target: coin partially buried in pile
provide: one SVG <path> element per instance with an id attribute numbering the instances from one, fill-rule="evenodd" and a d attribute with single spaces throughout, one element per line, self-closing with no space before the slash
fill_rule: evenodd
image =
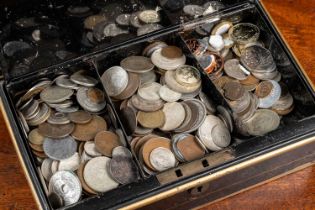
<path id="1" fill-rule="evenodd" d="M 22 124 L 25 128 L 29 128 L 32 130 L 25 129 L 28 139 L 28 143 L 34 154 L 41 160 L 40 170 L 40 176 L 43 177 L 43 185 L 48 184 L 48 193 L 53 206 L 61 207 L 75 203 L 81 198 L 82 192 L 89 195 L 107 191 L 116 187 L 120 184 L 127 184 L 135 181 L 139 178 L 138 169 L 129 150 L 121 145 L 126 145 L 125 140 L 122 134 L 121 130 L 110 127 L 117 122 L 108 122 L 103 118 L 103 114 L 107 115 L 105 96 L 103 91 L 97 86 L 98 80 L 88 74 L 88 72 L 80 70 L 70 75 L 60 75 L 51 81 L 47 79 L 38 83 L 30 89 L 18 100 L 17 107 L 19 111 Z M 100 165 L 105 165 L 104 169 L 98 170 Z M 101 172 L 105 175 L 99 176 Z M 109 128 L 115 131 L 108 131 Z M 102 186 L 105 182 L 106 187 Z M 94 173 L 98 173 L 96 177 Z"/>

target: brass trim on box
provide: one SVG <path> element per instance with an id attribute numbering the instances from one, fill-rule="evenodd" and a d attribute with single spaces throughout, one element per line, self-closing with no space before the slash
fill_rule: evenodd
<path id="1" fill-rule="evenodd" d="M 30 188 L 33 196 L 35 200 L 36 205 L 39 210 L 41 210 L 43 209 L 39 200 L 32 182 L 28 174 L 27 167 L 26 169 L 25 163 L 22 157 L 21 153 L 17 144 L 16 137 L 15 139 L 14 133 L 10 125 L 7 114 L 4 108 L 2 99 L 0 97 L 0 109 L 3 116 L 3 118 L 10 136 L 11 138 L 11 140 L 16 151 L 19 161 L 21 165 L 26 178 Z"/>
<path id="2" fill-rule="evenodd" d="M 264 12 L 266 12 L 266 13 L 268 17 L 271 21 L 271 22 L 276 29 L 281 38 L 284 42 L 292 56 L 293 56 L 294 60 L 295 60 L 302 71 L 304 76 L 308 82 L 314 92 L 315 90 L 315 85 L 310 78 L 306 72 L 306 71 L 297 58 L 297 57 L 290 46 L 285 38 L 282 34 L 282 33 L 278 27 L 276 23 L 268 11 L 267 8 L 263 2 L 264 1 L 260 1 L 260 3 L 263 8 Z"/>

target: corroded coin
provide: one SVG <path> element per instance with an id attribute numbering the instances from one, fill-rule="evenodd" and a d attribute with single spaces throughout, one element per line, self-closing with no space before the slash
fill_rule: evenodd
<path id="1" fill-rule="evenodd" d="M 163 110 L 165 117 L 165 121 L 163 125 L 159 128 L 163 131 L 170 131 L 175 129 L 181 125 L 185 118 L 185 110 L 181 104 L 177 102 L 174 102 L 170 103 L 166 103 L 163 108 Z"/>
<path id="2" fill-rule="evenodd" d="M 38 127 L 38 132 L 42 135 L 46 137 L 55 138 L 55 139 L 67 137 L 70 133 L 71 134 L 74 129 L 75 125 L 73 123 L 63 124 L 51 124 L 46 122 L 41 124 Z"/>
<path id="3" fill-rule="evenodd" d="M 79 85 L 85 86 L 87 87 L 91 87 L 95 86 L 98 82 L 98 80 L 90 76 L 86 75 L 80 71 L 76 73 L 75 73 L 70 76 L 70 80 L 75 83 Z"/>
<path id="4" fill-rule="evenodd" d="M 70 121 L 66 114 L 59 112 L 53 112 L 47 120 L 47 121 L 49 124 L 62 125 L 70 123 Z"/>
<path id="5" fill-rule="evenodd" d="M 112 178 L 121 184 L 126 184 L 131 183 L 137 181 L 138 177 L 139 177 L 137 167 L 133 160 L 130 158 L 122 156 L 115 156 L 117 157 L 113 157 L 109 162 L 109 172 Z"/>
<path id="6" fill-rule="evenodd" d="M 85 124 L 76 124 L 74 130 L 71 135 L 77 140 L 82 141 L 86 141 L 93 140 L 96 135 L 98 132 L 107 130 L 107 124 L 105 120 L 102 117 L 94 115 L 92 116 L 92 120 Z"/>
<path id="7" fill-rule="evenodd" d="M 163 111 L 161 110 L 157 110 L 159 111 L 151 112 L 145 112 L 139 111 L 137 114 L 137 119 L 138 121 L 143 127 L 148 128 L 157 128 L 163 125 L 165 121 L 165 116 Z"/>
<path id="8" fill-rule="evenodd" d="M 49 157 L 54 160 L 63 160 L 71 157 L 76 152 L 77 148 L 77 144 L 75 140 L 71 137 L 70 136 L 60 139 L 45 138 L 43 145 L 43 147 L 45 154 Z"/>
<path id="9" fill-rule="evenodd" d="M 96 134 L 94 141 L 95 141 L 95 146 L 97 150 L 98 151 L 104 155 L 108 157 L 112 157 L 112 152 L 115 147 L 121 146 L 121 143 L 118 135 L 112 132 L 108 131 L 102 131 Z"/>
<path id="10" fill-rule="evenodd" d="M 115 188 L 118 187 L 119 183 L 112 179 L 107 169 L 108 169 L 108 165 L 110 160 L 110 158 L 102 156 L 101 157 L 97 157 L 92 159 L 86 163 L 83 173 L 84 179 L 87 185 L 93 190 L 97 192 L 105 192 Z"/>
<path id="11" fill-rule="evenodd" d="M 109 96 L 116 96 L 122 93 L 125 88 L 127 87 L 128 83 L 128 73 L 122 67 L 118 66 L 113 66 L 105 71 L 101 78 L 103 84 L 105 89 Z"/>
<path id="12" fill-rule="evenodd" d="M 150 71 L 154 68 L 154 66 L 149 58 L 142 56 L 131 56 L 127 57 L 120 62 L 121 67 L 130 72 L 139 73 L 144 73 Z"/>
<path id="13" fill-rule="evenodd" d="M 171 150 L 163 147 L 158 147 L 154 149 L 153 149 L 150 154 L 150 162 L 154 168 L 155 169 L 160 172 L 176 166 L 177 162 L 175 157 Z"/>
<path id="14" fill-rule="evenodd" d="M 38 145 L 42 145 L 44 141 L 45 137 L 38 132 L 38 128 L 33 129 L 29 134 L 28 137 L 29 142 L 31 142 L 33 144 Z"/>
<path id="15" fill-rule="evenodd" d="M 258 39 L 260 34 L 260 30 L 256 25 L 249 23 L 240 23 L 230 28 L 229 33 L 230 37 L 236 42 L 239 44 L 244 44 L 256 42 Z"/>
<path id="16" fill-rule="evenodd" d="M 51 86 L 46 88 L 40 93 L 40 97 L 44 102 L 51 103 L 58 103 L 63 101 L 69 98 L 73 95 L 74 91 L 72 89 L 64 88 L 57 86 Z"/>
<path id="17" fill-rule="evenodd" d="M 92 119 L 92 115 L 88 112 L 81 110 L 74 112 L 68 114 L 68 117 L 71 122 L 79 124 L 85 124 L 91 121 Z"/>
<path id="18" fill-rule="evenodd" d="M 223 88 L 224 88 L 224 96 L 231 100 L 236 101 L 241 99 L 245 92 L 245 90 L 243 86 L 240 83 L 236 82 L 229 82 L 225 84 Z"/>
<path id="19" fill-rule="evenodd" d="M 53 192 L 60 196 L 63 200 L 65 205 L 69 205 L 75 203 L 80 199 L 82 191 L 82 189 L 80 181 L 77 176 L 73 173 L 68 171 L 59 171 L 52 176 L 49 182 L 49 192 Z"/>

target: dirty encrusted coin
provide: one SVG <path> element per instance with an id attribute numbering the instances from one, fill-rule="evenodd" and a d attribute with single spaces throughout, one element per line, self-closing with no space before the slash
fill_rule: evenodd
<path id="1" fill-rule="evenodd" d="M 109 162 L 109 172 L 112 178 L 121 184 L 126 184 L 131 183 L 137 181 L 138 177 L 139 177 L 137 167 L 132 158 L 130 158 L 122 156 L 115 156 L 117 157 L 113 157 Z"/>
<path id="2" fill-rule="evenodd" d="M 61 87 L 57 86 L 51 86 L 46 88 L 40 93 L 40 97 L 44 102 L 51 103 L 58 103 L 63 101 L 69 98 L 73 95 L 74 91 L 71 89 Z"/>
<path id="3" fill-rule="evenodd" d="M 177 162 L 175 157 L 171 150 L 163 147 L 158 147 L 154 149 L 153 149 L 151 153 L 150 154 L 150 161 L 152 165 L 154 168 L 155 169 L 160 172 L 163 171 L 167 170 L 167 169 L 175 167 Z"/>
<path id="4" fill-rule="evenodd" d="M 77 148 L 77 144 L 76 142 L 72 137 L 68 136 L 67 137 L 60 139 L 45 138 L 43 145 L 43 147 L 45 154 L 49 157 L 54 160 L 63 160 L 71 157 L 76 152 Z"/>
<path id="5" fill-rule="evenodd" d="M 38 126 L 38 130 L 40 134 L 46 137 L 55 138 L 55 139 L 62 138 L 66 137 L 71 134 L 74 129 L 75 125 L 73 123 L 63 124 L 52 124 L 45 122 Z"/>
<path id="6" fill-rule="evenodd" d="M 258 40 L 260 34 L 260 30 L 256 25 L 249 23 L 240 23 L 230 28 L 229 33 L 230 37 L 236 42 L 239 44 L 245 44 L 255 42 Z"/>
<path id="7" fill-rule="evenodd" d="M 105 71 L 101 78 L 103 84 L 105 89 L 109 96 L 116 96 L 123 92 L 123 90 L 127 87 L 128 83 L 128 73 L 122 67 L 118 66 L 113 66 Z"/>

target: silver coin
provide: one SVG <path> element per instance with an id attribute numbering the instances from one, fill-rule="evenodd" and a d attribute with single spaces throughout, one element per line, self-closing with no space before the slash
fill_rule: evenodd
<path id="1" fill-rule="evenodd" d="M 68 99 L 64 101 L 59 103 L 49 103 L 48 105 L 52 108 L 62 108 L 60 109 L 64 108 L 68 108 L 72 106 L 73 105 L 73 101 L 69 99 Z"/>
<path id="2" fill-rule="evenodd" d="M 184 122 L 185 116 L 186 113 L 184 108 L 181 103 L 176 102 L 172 102 L 170 103 L 165 103 L 163 108 L 162 111 L 163 111 L 165 115 L 165 119 L 164 123 L 159 129 L 163 131 L 169 131 L 173 130 L 177 128 Z"/>
<path id="3" fill-rule="evenodd" d="M 160 97 L 165 101 L 168 102 L 175 102 L 179 100 L 180 98 L 181 100 L 182 94 L 180 93 L 172 90 L 166 85 L 164 85 L 160 88 L 159 93 Z"/>
<path id="4" fill-rule="evenodd" d="M 142 85 L 138 88 L 138 92 L 137 93 L 140 98 L 146 101 L 148 101 L 152 102 L 157 101 L 161 99 L 159 92 L 162 86 L 158 83 L 154 82 L 152 83 L 146 83 Z"/>
<path id="5" fill-rule="evenodd" d="M 116 96 L 123 92 L 126 87 L 127 87 L 128 83 L 128 73 L 122 67 L 118 66 L 113 66 L 105 71 L 101 78 L 103 84 L 106 91 L 109 96 Z"/>
<path id="6" fill-rule="evenodd" d="M 172 137 L 172 142 L 171 147 L 172 145 L 172 150 L 174 153 L 177 159 L 182 162 L 186 162 L 186 160 L 179 149 L 178 150 L 177 144 L 180 140 L 184 138 L 188 135 L 190 134 L 177 134 Z"/>
<path id="7" fill-rule="evenodd" d="M 233 131 L 233 120 L 230 112 L 224 107 L 220 105 L 220 106 L 217 107 L 217 110 L 224 119 L 223 123 L 224 122 L 226 122 L 226 125 L 230 132 L 232 133 Z"/>
<path id="8" fill-rule="evenodd" d="M 79 107 L 77 106 L 70 106 L 72 107 L 68 107 L 64 108 L 60 107 L 55 108 L 56 110 L 56 111 L 64 113 L 71 113 L 75 112 L 79 110 Z"/>
<path id="9" fill-rule="evenodd" d="M 86 153 L 88 155 L 92 157 L 95 157 L 102 156 L 102 153 L 98 152 L 95 146 L 95 145 L 94 141 L 89 141 L 85 142 L 84 146 L 84 150 Z"/>
<path id="10" fill-rule="evenodd" d="M 99 81 L 94 78 L 90 76 L 82 74 L 83 73 L 75 73 L 70 76 L 70 80 L 74 83 L 76 83 L 76 84 L 88 87 L 94 87 L 98 82 Z"/>
<path id="11" fill-rule="evenodd" d="M 270 80 L 269 80 L 272 84 L 273 87 L 270 94 L 267 97 L 263 98 L 259 98 L 259 107 L 262 108 L 269 108 L 273 106 L 280 98 L 281 94 L 281 89 L 280 85 L 276 81 Z"/>
<path id="12" fill-rule="evenodd" d="M 58 171 L 75 171 L 79 168 L 80 162 L 80 157 L 78 153 L 77 152 L 69 158 L 62 160 L 59 161 L 58 167 Z"/>
<path id="13" fill-rule="evenodd" d="M 229 34 L 233 41 L 237 42 L 239 44 L 244 44 L 256 42 L 258 39 L 260 34 L 260 30 L 256 25 L 249 23 L 239 23 L 230 28 L 229 33 Z"/>
<path id="14" fill-rule="evenodd" d="M 201 91 L 202 87 L 200 86 L 199 88 L 194 91 L 190 93 L 182 93 L 181 98 L 179 99 L 183 100 L 187 100 L 192 99 L 199 95 L 199 94 Z"/>
<path id="15" fill-rule="evenodd" d="M 79 88 L 77 84 L 73 82 L 70 79 L 63 77 L 61 78 L 56 79 L 56 85 L 60 87 L 66 88 L 73 89 L 77 90 Z"/>
<path id="16" fill-rule="evenodd" d="M 99 103 L 95 103 L 89 100 L 89 98 L 87 94 L 88 88 L 82 87 L 78 89 L 76 96 L 77 100 L 81 107 L 87 111 L 92 112 L 98 112 L 104 109 L 106 105 L 105 99 L 103 102 Z"/>
<path id="17" fill-rule="evenodd" d="M 126 184 L 134 182 L 138 180 L 139 176 L 136 164 L 134 162 L 131 158 L 126 157 L 122 156 L 116 156 L 112 158 L 109 163 L 109 170 L 111 177 L 121 184 Z"/>
<path id="18" fill-rule="evenodd" d="M 156 111 L 162 108 L 164 104 L 163 100 L 151 101 L 147 101 L 143 99 L 142 99 L 137 95 L 133 95 L 131 99 L 131 102 L 134 107 L 138 110 L 146 112 L 151 112 Z"/>
<path id="19" fill-rule="evenodd" d="M 192 111 L 190 107 L 185 103 L 182 103 L 183 106 L 185 110 L 185 118 L 183 122 L 179 127 L 174 130 L 175 133 L 180 133 L 184 132 L 191 127 L 189 126 L 191 125 L 189 125 L 192 120 Z"/>
<path id="20" fill-rule="evenodd" d="M 162 25 L 154 23 L 151 24 L 146 24 L 142 26 L 137 29 L 137 36 L 141 36 L 161 29 L 164 27 Z"/>
<path id="21" fill-rule="evenodd" d="M 59 125 L 66 124 L 70 123 L 70 121 L 66 114 L 59 112 L 55 112 L 54 114 L 53 112 L 47 120 L 48 123 L 53 124 Z"/>
<path id="22" fill-rule="evenodd" d="M 154 71 L 152 71 L 154 70 L 150 71 L 140 74 L 140 82 L 141 84 L 155 82 L 157 78 L 157 77 Z"/>
<path id="23" fill-rule="evenodd" d="M 248 76 L 251 73 L 247 74 L 241 69 L 241 66 L 238 59 L 233 59 L 226 61 L 224 64 L 224 70 L 227 75 L 238 80 L 245 80 Z"/>
<path id="24" fill-rule="evenodd" d="M 203 14 L 205 10 L 204 8 L 198 5 L 185 5 L 183 8 L 183 12 L 187 15 L 194 17 L 197 17 L 203 15 Z"/>
<path id="25" fill-rule="evenodd" d="M 27 124 L 31 126 L 36 126 L 46 121 L 49 117 L 51 113 L 51 109 L 49 108 L 47 104 L 43 103 L 40 103 L 39 108 L 39 112 L 31 119 L 27 121 Z"/>
<path id="26" fill-rule="evenodd" d="M 31 100 L 31 102 L 26 105 L 25 105 L 20 108 L 20 110 L 27 121 L 28 120 L 29 120 L 33 118 L 39 110 L 39 104 L 38 100 Z"/>
<path id="27" fill-rule="evenodd" d="M 39 93 L 47 87 L 51 85 L 53 83 L 49 80 L 46 80 L 39 82 L 27 91 L 19 100 L 16 105 L 18 108 L 21 104 L 21 103 L 31 98 Z"/>
<path id="28" fill-rule="evenodd" d="M 144 24 L 139 20 L 138 16 L 140 12 L 141 11 L 133 13 L 132 13 L 130 17 L 130 23 L 133 27 L 138 28 L 139 28 Z"/>
<path id="29" fill-rule="evenodd" d="M 210 99 L 205 93 L 201 91 L 198 96 L 199 96 L 199 98 L 204 104 L 207 110 L 207 113 L 210 114 L 214 113 L 216 112 L 216 108 L 212 100 L 210 100 Z"/>
<path id="30" fill-rule="evenodd" d="M 122 14 L 116 17 L 116 22 L 118 25 L 125 26 L 129 26 L 130 22 L 130 19 L 131 15 L 129 14 Z"/>
<path id="31" fill-rule="evenodd" d="M 128 34 L 129 32 L 130 31 L 120 28 L 117 24 L 113 23 L 111 23 L 106 25 L 103 31 L 105 37 L 113 37 L 123 34 Z"/>
<path id="32" fill-rule="evenodd" d="M 79 179 L 74 173 L 67 171 L 59 171 L 54 174 L 51 178 L 49 182 L 49 192 L 53 192 L 60 196 L 63 200 L 65 205 L 70 205 L 77 202 L 80 198 L 82 193 L 82 187 Z"/>
<path id="33" fill-rule="evenodd" d="M 53 161 L 53 160 L 49 158 L 45 158 L 41 165 L 41 172 L 46 181 L 49 181 L 51 176 L 53 175 L 51 169 L 51 165 Z"/>
<path id="34" fill-rule="evenodd" d="M 160 172 L 164 171 L 171 168 L 175 167 L 177 163 L 176 159 L 174 155 L 171 150 L 168 149 L 163 147 L 157 147 L 151 151 L 149 158 L 150 162 L 154 168 L 155 169 Z"/>
<path id="35" fill-rule="evenodd" d="M 226 147 L 230 144 L 231 140 L 231 136 L 229 131 L 226 126 L 222 125 L 223 124 L 219 124 L 215 126 L 214 127 L 211 132 L 212 137 L 213 139 L 213 143 L 217 146 L 222 148 Z"/>
<path id="36" fill-rule="evenodd" d="M 57 86 L 51 86 L 46 88 L 40 93 L 40 97 L 44 102 L 51 103 L 57 103 L 65 101 L 65 100 L 70 98 L 73 94 L 75 92 L 71 89 L 64 88 Z"/>
<path id="37" fill-rule="evenodd" d="M 133 157 L 131 152 L 130 151 L 130 150 L 123 146 L 117 146 L 119 147 L 115 147 L 112 151 L 112 157 L 114 158 L 118 156 L 122 156 L 128 158 L 132 159 L 131 158 Z"/>
<path id="38" fill-rule="evenodd" d="M 138 18 L 143 22 L 148 24 L 149 23 L 157 23 L 161 21 L 161 18 L 158 12 L 159 11 L 153 10 L 143 10 L 145 11 L 142 11 L 138 14 Z"/>
<path id="39" fill-rule="evenodd" d="M 45 138 L 43 145 L 43 147 L 45 154 L 49 157 L 54 160 L 63 160 L 71 157 L 76 152 L 77 148 L 77 142 L 70 136 L 60 139 L 57 139 Z"/>

